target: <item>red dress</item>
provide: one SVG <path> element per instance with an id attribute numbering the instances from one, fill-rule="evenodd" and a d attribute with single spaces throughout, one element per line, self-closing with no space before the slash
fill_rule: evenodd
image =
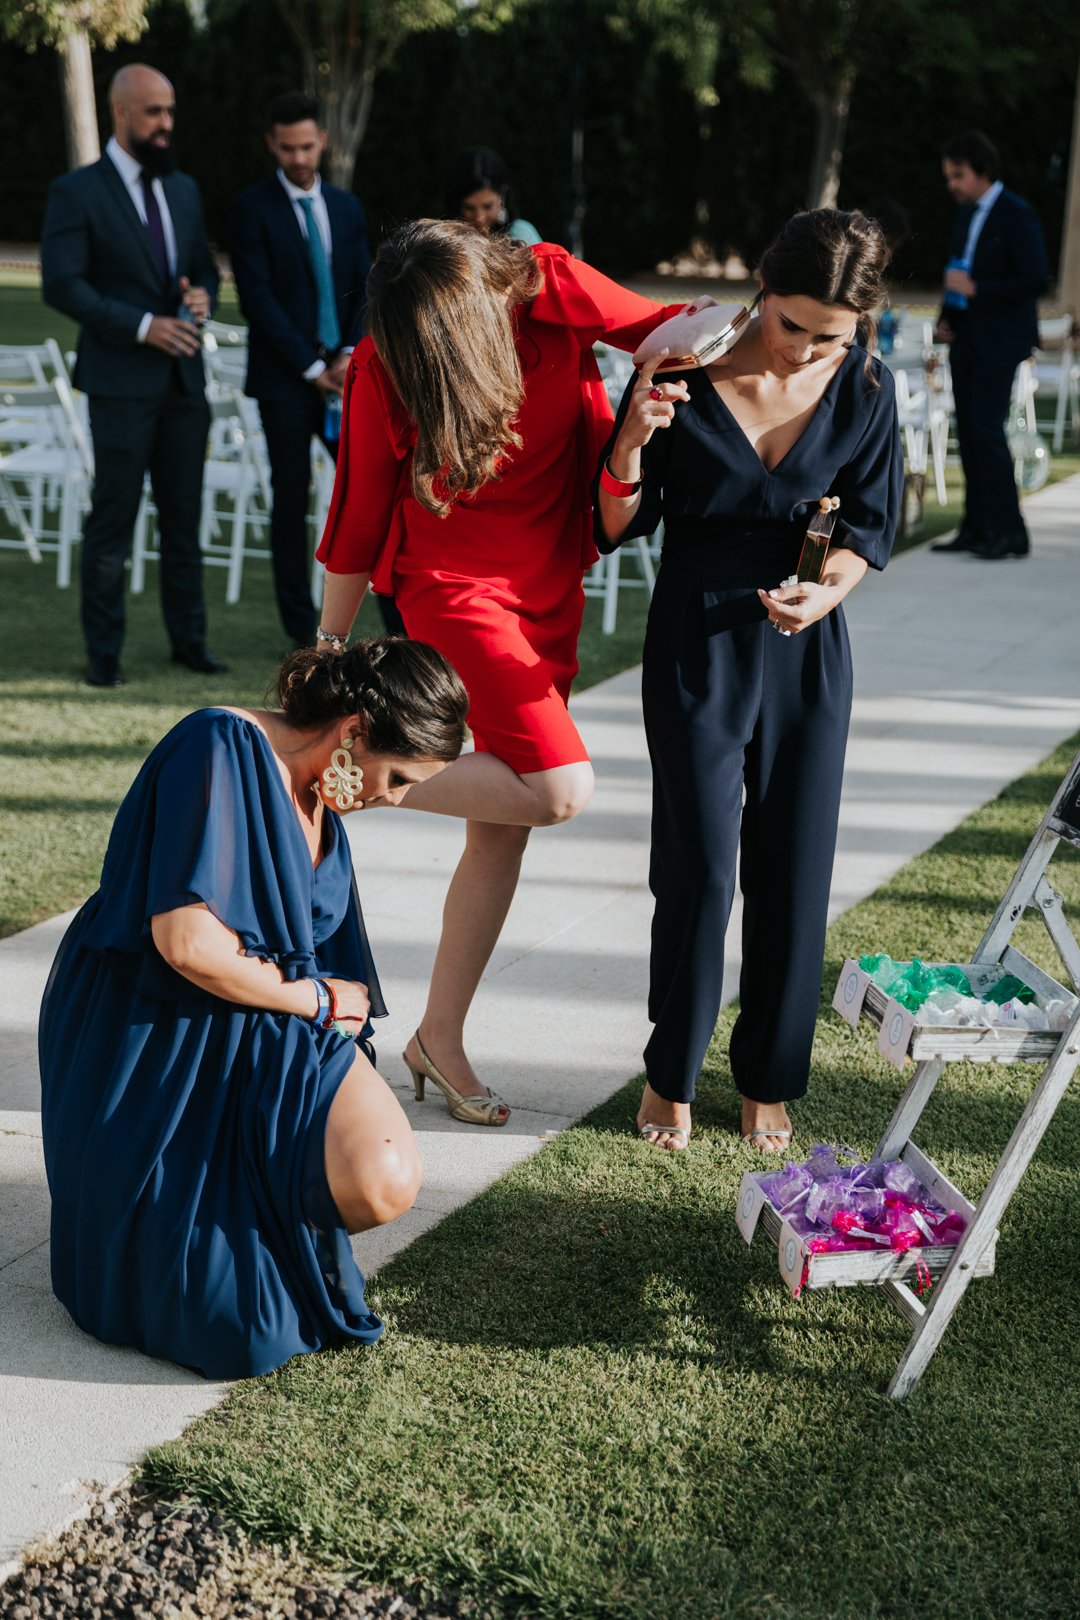
<path id="1" fill-rule="evenodd" d="M 369 337 L 355 349 L 345 387 L 341 445 L 331 509 L 317 555 L 331 573 L 371 573 L 373 589 L 394 595 L 410 636 L 434 645 L 456 667 L 470 696 L 469 722 L 478 748 L 490 751 L 522 775 L 588 759 L 587 751 L 567 711 L 583 607 L 582 574 L 594 560 L 589 486 L 613 417 L 591 347 L 598 340 L 631 351 L 679 305 L 664 308 L 621 287 L 558 247 L 544 243 L 532 248 L 545 274 L 541 292 L 517 312 L 517 348 L 524 379 L 524 401 L 516 425 L 524 444 L 507 459 L 498 478 L 455 504 L 444 519 L 426 510 L 410 492 L 411 457 L 416 435 Z"/>

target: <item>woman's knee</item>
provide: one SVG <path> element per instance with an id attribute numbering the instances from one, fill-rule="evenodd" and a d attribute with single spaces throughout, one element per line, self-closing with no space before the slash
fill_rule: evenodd
<path id="1" fill-rule="evenodd" d="M 557 825 L 574 818 L 587 805 L 593 794 L 595 779 L 591 764 L 587 760 L 532 775 L 528 780 L 537 808 L 537 825 Z"/>
<path id="2" fill-rule="evenodd" d="M 378 1154 L 366 1159 L 355 1180 L 350 1197 L 347 1223 L 351 1230 L 362 1230 L 391 1223 L 413 1207 L 423 1179 L 423 1171 L 419 1155 L 412 1144 L 385 1143 Z"/>

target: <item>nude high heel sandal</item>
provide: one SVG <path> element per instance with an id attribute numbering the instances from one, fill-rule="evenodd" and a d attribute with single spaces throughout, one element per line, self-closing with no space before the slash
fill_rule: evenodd
<path id="1" fill-rule="evenodd" d="M 405 1052 L 401 1055 L 412 1076 L 417 1100 L 423 1101 L 425 1093 L 425 1080 L 430 1079 L 445 1097 L 451 1117 L 462 1122 L 488 1126 L 503 1126 L 510 1116 L 510 1108 L 489 1089 L 485 1095 L 467 1096 L 459 1092 L 433 1064 L 424 1047 L 417 1030 L 413 1037 L 421 1058 L 421 1067 L 416 1067 Z"/>

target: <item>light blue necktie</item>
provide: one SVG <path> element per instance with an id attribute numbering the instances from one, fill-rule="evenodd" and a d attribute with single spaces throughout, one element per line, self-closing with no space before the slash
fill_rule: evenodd
<path id="1" fill-rule="evenodd" d="M 305 218 L 308 246 L 315 278 L 318 302 L 317 331 L 319 343 L 332 352 L 340 347 L 341 337 L 331 272 L 319 227 L 314 215 L 314 199 L 306 197 L 298 199 Z"/>

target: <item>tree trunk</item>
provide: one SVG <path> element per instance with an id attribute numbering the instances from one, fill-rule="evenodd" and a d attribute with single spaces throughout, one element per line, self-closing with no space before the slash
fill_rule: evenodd
<path id="1" fill-rule="evenodd" d="M 1080 73 L 1078 75 L 1072 143 L 1067 185 L 1064 225 L 1057 292 L 1057 300 L 1061 310 L 1070 312 L 1080 320 Z"/>
<path id="2" fill-rule="evenodd" d="M 325 115 L 328 131 L 327 154 L 330 182 L 345 190 L 352 190 L 358 153 L 369 123 L 376 73 L 373 53 L 365 49 L 362 63 L 358 70 L 354 61 L 343 63 L 340 71 L 332 71 L 330 87 L 325 97 Z"/>
<path id="3" fill-rule="evenodd" d="M 808 87 L 808 93 L 815 110 L 816 129 L 812 165 L 807 197 L 807 208 L 836 208 L 851 97 L 855 76 L 854 70 L 845 69 L 833 85 L 825 87 Z"/>
<path id="4" fill-rule="evenodd" d="M 65 132 L 69 168 L 75 169 L 96 161 L 101 156 L 89 36 L 85 31 L 76 29 L 66 35 L 58 49 Z"/>

